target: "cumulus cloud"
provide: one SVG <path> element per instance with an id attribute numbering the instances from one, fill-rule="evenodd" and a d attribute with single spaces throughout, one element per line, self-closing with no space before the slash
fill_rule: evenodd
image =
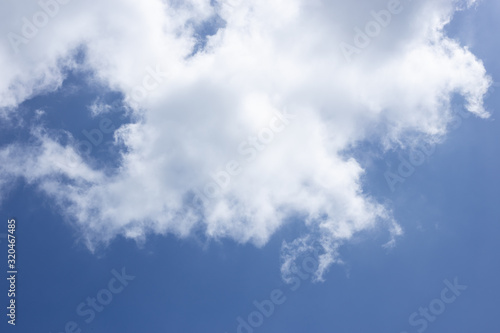
<path id="1" fill-rule="evenodd" d="M 60 89 L 66 70 L 84 67 L 100 83 L 122 93 L 137 121 L 120 127 L 114 132 L 115 144 L 124 146 L 119 167 L 112 172 L 96 167 L 79 155 L 71 142 L 63 144 L 56 134 L 36 125 L 32 130 L 35 144 L 28 146 L 13 142 L 0 148 L 2 179 L 22 177 L 55 200 L 64 215 L 82 231 L 82 237 L 91 248 L 120 234 L 140 240 L 150 233 L 172 233 L 184 237 L 201 230 L 211 239 L 229 238 L 262 246 L 284 225 L 298 218 L 311 232 L 284 246 L 282 271 L 285 277 L 294 257 L 300 255 L 312 237 L 323 246 L 317 276 L 320 280 L 331 264 L 339 261 L 337 247 L 359 232 L 384 225 L 390 232 L 389 246 L 402 231 L 389 210 L 363 191 L 362 177 L 365 171 L 355 159 L 344 152 L 367 139 L 389 148 L 411 144 L 413 139 L 435 140 L 446 134 L 446 127 L 451 118 L 451 99 L 462 95 L 467 110 L 480 117 L 489 116 L 481 101 L 491 82 L 481 62 L 468 49 L 446 36 L 443 30 L 455 11 L 473 3 L 449 0 L 393 1 L 220 0 L 150 1 L 115 0 L 55 2 L 41 0 L 52 5 L 53 16 L 29 38 L 12 41 L 13 35 L 23 36 L 23 24 L 34 21 L 41 6 L 28 1 L 6 2 L 0 29 L 11 35 L 0 43 L 0 64 L 4 70 L 0 83 L 0 104 L 4 120 L 12 116 L 20 102 L 41 93 Z M 95 115 L 106 111 L 106 105 L 97 103 L 90 108 Z M 84 62 L 75 62 L 75 54 L 84 53 Z M 379 29 L 369 30 L 377 16 Z M 353 50 L 346 58 L 345 45 L 351 45 Z"/>

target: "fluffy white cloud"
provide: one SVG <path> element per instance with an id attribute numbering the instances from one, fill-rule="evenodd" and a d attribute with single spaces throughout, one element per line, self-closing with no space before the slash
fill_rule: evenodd
<path id="1" fill-rule="evenodd" d="M 364 171 L 356 160 L 345 156 L 345 151 L 366 139 L 374 140 L 388 148 L 412 143 L 415 137 L 433 141 L 444 135 L 450 118 L 450 101 L 454 95 L 464 96 L 467 110 L 481 117 L 488 117 L 481 100 L 491 83 L 481 62 L 468 50 L 445 36 L 443 28 L 464 2 L 448 0 L 392 1 L 221 0 L 212 5 L 210 0 L 167 1 L 153 0 L 139 2 L 130 0 L 73 1 L 58 5 L 57 12 L 33 37 L 13 44 L 11 34 L 0 43 L 0 64 L 4 70 L 0 83 L 0 103 L 7 118 L 21 101 L 44 91 L 60 88 L 64 70 L 81 66 L 91 70 L 100 83 L 122 92 L 138 120 L 115 131 L 115 141 L 127 147 L 117 171 L 97 169 L 77 155 L 71 144 L 63 146 L 57 136 L 38 127 L 32 129 L 36 144 L 27 148 L 16 143 L 2 147 L 2 178 L 23 177 L 53 198 L 60 206 L 64 214 L 80 228 L 90 248 L 119 234 L 141 240 L 149 231 L 187 236 L 200 229 L 213 239 L 226 237 L 263 246 L 281 226 L 298 217 L 324 247 L 317 275 L 319 280 L 330 264 L 338 260 L 337 247 L 358 232 L 382 225 L 388 228 L 393 238 L 402 233 L 388 209 L 363 192 L 361 180 Z M 40 7 L 27 1 L 5 2 L 0 29 L 22 36 L 23 15 L 32 21 Z M 296 251 L 286 247 L 283 270 L 285 275 L 292 259 L 313 235 L 296 241 Z M 208 37 L 205 47 L 195 52 L 204 29 L 213 24 L 221 25 L 215 35 Z M 76 65 L 73 56 L 81 50 L 85 53 L 84 65 Z M 94 114 L 106 110 L 96 103 Z"/>

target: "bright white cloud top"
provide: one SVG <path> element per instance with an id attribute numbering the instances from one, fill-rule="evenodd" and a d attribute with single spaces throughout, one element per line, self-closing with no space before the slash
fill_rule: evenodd
<path id="1" fill-rule="evenodd" d="M 295 252 L 287 245 L 286 266 L 294 254 L 302 251 L 308 239 L 318 239 L 324 246 L 318 277 L 336 260 L 336 246 L 361 231 L 385 225 L 394 237 L 402 232 L 388 209 L 363 192 L 363 167 L 345 151 L 366 140 L 378 142 L 386 148 L 413 144 L 416 138 L 435 141 L 444 135 L 451 116 L 451 98 L 462 95 L 468 111 L 480 117 L 487 117 L 482 101 L 491 83 L 481 62 L 458 41 L 447 38 L 443 30 L 455 12 L 474 5 L 474 1 L 431 0 L 411 1 L 231 0 L 143 1 L 121 0 L 77 1 L 42 0 L 39 4 L 29 1 L 8 1 L 3 7 L 0 30 L 7 32 L 0 45 L 0 100 L 4 121 L 11 117 L 20 103 L 33 96 L 60 88 L 67 70 L 79 67 L 92 71 L 99 82 L 123 93 L 137 121 L 115 130 L 115 141 L 127 147 L 117 171 L 101 170 L 79 156 L 76 148 L 38 126 L 31 130 L 38 143 L 31 147 L 14 142 L 0 149 L 2 184 L 5 190 L 13 179 L 21 176 L 56 201 L 65 216 L 81 230 L 90 247 L 120 234 L 141 240 L 147 233 L 172 233 L 183 237 L 201 229 L 210 239 L 230 238 L 263 246 L 277 230 L 293 218 L 300 218 L 312 234 L 304 236 Z M 220 26 L 201 48 L 198 38 L 205 26 Z M 89 116 L 106 112 L 106 105 L 89 105 Z M 81 50 L 85 53 L 84 65 L 75 64 L 74 55 Z"/>

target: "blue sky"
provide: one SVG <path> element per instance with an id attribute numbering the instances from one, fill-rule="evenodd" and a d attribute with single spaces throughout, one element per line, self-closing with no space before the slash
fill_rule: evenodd
<path id="1" fill-rule="evenodd" d="M 481 332 L 497 330 L 499 260 L 500 130 L 496 115 L 500 105 L 498 23 L 500 4 L 492 0 L 478 1 L 459 12 L 452 0 L 403 2 L 404 10 L 349 63 L 338 49 L 339 43 L 352 40 L 352 28 L 370 21 L 370 11 L 387 7 L 388 1 L 359 1 L 351 7 L 336 1 L 316 7 L 299 7 L 299 0 L 285 4 L 276 0 L 267 4 L 211 1 L 169 2 L 165 13 L 158 13 L 159 0 L 145 6 L 105 1 L 102 17 L 91 19 L 95 4 L 68 3 L 15 57 L 0 55 L 6 78 L 0 84 L 2 104 L 0 143 L 1 209 L 3 219 L 16 218 L 17 282 L 15 328 L 2 319 L 1 332 L 316 332 L 320 333 L 393 332 Z M 237 148 L 250 135 L 259 135 L 286 111 L 296 115 L 252 161 L 245 161 Z M 217 197 L 192 205 L 193 194 L 214 179 L 209 176 L 234 159 L 240 163 L 243 173 L 233 176 Z M 401 157 L 409 161 L 413 147 L 426 143 L 434 148 L 408 177 L 391 189 L 386 180 L 387 171 L 397 175 Z M 31 3 L 5 6 L 17 17 L 36 11 Z M 137 16 L 138 36 L 118 20 Z M 434 34 L 433 16 L 444 22 L 453 13 L 451 23 Z M 8 282 L 0 282 L 3 308 L 6 313 Z M 315 264 L 309 273 L 293 269 L 307 261 Z M 107 303 L 92 310 L 87 301 L 95 297 Z M 121 32 L 100 25 L 113 17 Z M 269 305 L 275 299 L 269 317 L 254 303 Z M 21 23 L 15 20 L 1 27 L 6 34 Z M 143 98 L 134 97 L 138 86 L 149 86 Z M 428 319 L 419 311 L 430 307 L 436 312 Z M 169 33 L 158 38 L 157 22 Z M 0 250 L 7 254 L 6 238 L 0 238 Z M 485 116 L 474 98 L 484 99 Z M 82 23 L 97 24 L 85 34 Z M 152 71 L 160 74 L 154 79 L 144 79 Z M 404 51 L 408 45 L 415 45 L 414 53 Z M 467 286 L 453 291 L 449 284 Z M 408 76 L 402 85 L 398 72 Z M 69 34 L 60 34 L 61 26 L 67 27 Z M 6 274 L 6 261 L 0 265 Z"/>

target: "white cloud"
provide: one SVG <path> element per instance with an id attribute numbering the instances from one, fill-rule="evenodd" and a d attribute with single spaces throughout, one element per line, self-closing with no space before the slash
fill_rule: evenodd
<path id="1" fill-rule="evenodd" d="M 364 171 L 356 159 L 344 157 L 345 150 L 366 139 L 376 140 L 387 147 L 406 144 L 417 135 L 432 140 L 444 135 L 450 116 L 450 100 L 456 93 L 464 97 L 469 111 L 481 117 L 488 116 L 481 103 L 490 83 L 482 63 L 464 47 L 444 35 L 443 28 L 462 2 L 449 0 L 401 1 L 401 10 L 367 47 L 348 63 L 339 45 L 353 40 L 355 27 L 363 27 L 373 18 L 369 12 L 386 9 L 390 1 L 329 1 L 281 0 L 221 1 L 212 7 L 209 0 L 171 1 L 102 0 L 98 1 L 72 1 L 60 7 L 58 13 L 15 55 L 7 38 L 0 45 L 0 65 L 5 69 L 0 82 L 0 99 L 5 115 L 14 112 L 15 106 L 31 96 L 60 87 L 65 69 L 79 66 L 72 59 L 80 49 L 86 54 L 84 66 L 92 71 L 100 82 L 123 93 L 135 109 L 138 121 L 121 127 L 115 133 L 115 140 L 127 146 L 120 168 L 112 174 L 96 169 L 78 157 L 70 146 L 62 146 L 56 135 L 33 129 L 38 145 L 22 147 L 15 143 L 1 149 L 3 178 L 24 177 L 54 199 L 67 217 L 80 227 L 89 247 L 118 235 L 141 239 L 149 232 L 173 233 L 183 237 L 201 229 L 212 239 L 227 237 L 263 246 L 282 225 L 299 216 L 324 247 L 317 276 L 319 280 L 330 264 L 337 261 L 336 248 L 357 233 L 381 225 L 387 226 L 393 238 L 403 231 L 392 219 L 390 209 L 376 202 L 364 192 L 361 180 Z M 295 119 L 260 152 L 260 144 L 255 148 L 256 158 L 249 162 L 237 147 L 266 128 L 276 113 L 285 111 L 297 115 Z M 221 170 L 233 159 L 245 167 L 213 199 L 201 201 L 192 199 L 194 194 L 212 180 L 210 175 Z M 20 32 L 23 16 L 30 16 L 40 8 L 25 1 L 3 3 L 1 32 Z M 214 19 L 217 14 L 227 23 L 208 39 L 204 49 L 193 55 L 197 32 Z M 151 86 L 137 104 L 137 87 L 145 86 Z M 52 163 L 70 156 L 79 163 Z"/>
<path id="2" fill-rule="evenodd" d="M 98 99 L 91 104 L 88 108 L 93 118 L 94 117 L 101 116 L 104 114 L 108 113 L 112 110 L 112 106 L 103 102 Z"/>

